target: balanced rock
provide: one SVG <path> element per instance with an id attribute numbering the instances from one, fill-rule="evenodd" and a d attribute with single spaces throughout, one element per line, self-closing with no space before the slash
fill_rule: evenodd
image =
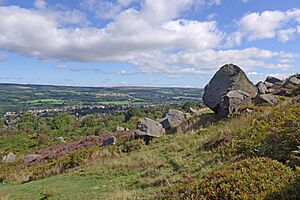
<path id="1" fill-rule="evenodd" d="M 165 130 L 160 123 L 151 119 L 147 118 L 144 118 L 139 120 L 137 126 L 138 134 L 142 136 L 160 137 L 164 135 L 165 134 Z"/>
<path id="2" fill-rule="evenodd" d="M 278 104 L 278 100 L 276 99 L 274 95 L 270 94 L 260 94 L 262 95 L 258 95 L 255 100 L 255 103 L 259 105 L 263 104 L 274 105 Z"/>
<path id="3" fill-rule="evenodd" d="M 268 90 L 265 84 L 263 83 L 265 82 L 260 81 L 260 82 L 256 84 L 257 90 L 258 88 L 258 93 L 261 94 L 265 94 L 267 91 Z"/>
<path id="4" fill-rule="evenodd" d="M 255 98 L 258 92 L 255 86 L 247 77 L 245 73 L 237 66 L 232 64 L 227 64 L 220 68 L 207 85 L 206 85 L 203 98 L 204 103 L 211 109 L 216 113 L 223 112 L 219 105 L 223 102 L 222 108 L 228 99 L 224 103 L 224 98 L 229 92 L 233 90 L 237 90 L 242 91 L 248 94 L 251 98 Z M 244 96 L 244 94 L 238 95 L 239 97 Z M 229 99 L 233 99 L 230 96 Z M 236 101 L 231 101 L 234 102 Z"/>
<path id="5" fill-rule="evenodd" d="M 16 162 L 14 161 L 18 158 L 17 157 L 14 153 L 11 152 L 9 153 L 5 156 L 3 157 L 2 161 L 5 163 L 9 163 Z"/>
<path id="6" fill-rule="evenodd" d="M 185 113 L 181 111 L 173 109 L 171 109 L 167 112 L 166 112 L 163 118 L 158 120 L 159 123 L 161 123 L 163 128 L 169 131 L 176 132 L 176 127 L 180 126 L 183 122 L 191 118 L 191 116 L 189 113 Z"/>
<path id="7" fill-rule="evenodd" d="M 244 108 L 248 105 L 251 104 L 251 95 L 243 91 L 239 90 L 234 90 L 230 91 L 224 96 L 222 102 L 220 103 L 217 114 L 221 117 L 227 117 L 231 114 L 237 113 L 241 110 L 240 109 Z"/>

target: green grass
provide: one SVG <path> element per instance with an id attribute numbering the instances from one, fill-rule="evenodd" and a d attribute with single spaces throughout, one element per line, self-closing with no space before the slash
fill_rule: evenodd
<path id="1" fill-rule="evenodd" d="M 65 174 L 48 177 L 41 180 L 36 180 L 22 184 L 0 184 L 0 196 L 5 199 L 129 199 L 156 199 L 163 198 L 162 193 L 169 190 L 176 192 L 180 185 L 185 184 L 187 188 L 194 186 L 195 180 L 211 183 L 215 188 L 216 174 L 224 174 L 223 182 L 231 181 L 230 176 L 226 176 L 236 172 L 232 166 L 238 166 L 233 163 L 240 163 L 253 166 L 254 171 L 259 169 L 263 172 L 262 176 L 256 173 L 251 174 L 253 171 L 244 177 L 254 180 L 259 177 L 265 188 L 256 192 L 257 196 L 263 198 L 267 196 L 271 199 L 279 199 L 272 194 L 281 190 L 292 191 L 300 191 L 299 176 L 287 166 L 294 167 L 298 165 L 299 158 L 292 157 L 291 151 L 297 150 L 297 140 L 300 136 L 300 101 L 288 101 L 276 107 L 255 107 L 255 113 L 222 121 L 205 129 L 192 133 L 169 135 L 155 140 L 148 146 L 142 146 L 138 148 L 132 147 L 138 144 L 129 145 L 131 149 L 128 153 L 123 153 L 124 143 L 107 149 L 96 149 L 91 159 L 85 160 L 74 168 L 66 170 Z M 212 147 L 204 145 L 207 141 L 215 141 L 224 136 L 229 136 L 231 140 Z M 278 171 L 283 180 L 280 186 L 276 187 L 275 180 Z M 250 157 L 269 157 L 266 164 L 264 158 L 245 161 Z M 236 177 L 243 176 L 247 171 L 247 166 L 244 170 L 237 172 Z M 235 187 L 238 191 L 246 187 L 243 182 Z M 251 199 L 249 194 L 243 199 Z M 270 159 L 281 161 L 281 164 Z M 267 171 L 273 167 L 275 171 Z M 191 196 L 186 196 L 186 199 L 191 199 Z"/>

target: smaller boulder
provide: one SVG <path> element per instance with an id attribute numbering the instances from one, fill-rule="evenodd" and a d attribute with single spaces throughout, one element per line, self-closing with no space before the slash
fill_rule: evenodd
<path id="1" fill-rule="evenodd" d="M 5 156 L 3 157 L 2 161 L 5 163 L 12 163 L 16 161 L 17 157 L 14 153 L 11 152 L 9 153 Z"/>
<path id="2" fill-rule="evenodd" d="M 272 88 L 274 84 L 272 83 L 266 82 L 265 80 L 264 84 L 267 88 L 268 89 Z"/>
<path id="3" fill-rule="evenodd" d="M 277 78 L 272 76 L 268 76 L 265 81 L 266 82 L 274 84 L 281 84 L 281 86 L 284 82 L 281 80 Z"/>
<path id="4" fill-rule="evenodd" d="M 104 146 L 102 147 L 106 146 L 115 145 L 116 143 L 116 137 L 114 136 L 112 136 L 104 140 L 101 146 Z"/>
<path id="5" fill-rule="evenodd" d="M 265 84 L 263 83 L 265 82 L 260 81 L 260 82 L 256 84 L 256 86 L 258 89 L 258 93 L 261 94 L 265 94 L 267 92 L 267 88 Z"/>
<path id="6" fill-rule="evenodd" d="M 29 155 L 25 155 L 23 161 L 27 164 L 29 164 L 35 161 L 40 158 L 41 158 L 41 156 L 37 154 L 27 154 Z"/>
<path id="7" fill-rule="evenodd" d="M 115 130 L 112 132 L 123 132 L 127 130 L 123 127 L 119 126 L 117 126 Z"/>
<path id="8" fill-rule="evenodd" d="M 261 94 L 260 96 L 259 94 L 255 100 L 255 103 L 258 105 L 265 104 L 274 105 L 278 104 L 278 100 L 276 99 L 274 95 L 270 94 Z"/>
<path id="9" fill-rule="evenodd" d="M 296 77 L 298 76 L 292 76 L 288 78 L 286 82 L 286 84 L 296 85 L 300 85 L 300 79 L 298 78 Z"/>
<path id="10" fill-rule="evenodd" d="M 176 127 L 180 126 L 180 124 L 187 120 L 191 118 L 191 115 L 189 113 L 185 113 L 181 111 L 173 109 L 170 109 L 166 114 L 165 112 L 164 118 L 158 120 L 158 122 L 162 124 L 163 128 L 167 130 L 174 130 L 175 133 L 176 131 Z"/>
<path id="11" fill-rule="evenodd" d="M 65 139 L 62 137 L 58 137 L 57 140 L 58 141 L 62 143 L 66 143 Z"/>
<path id="12" fill-rule="evenodd" d="M 230 91 L 224 96 L 223 100 L 220 105 L 217 113 L 219 117 L 228 117 L 232 114 L 237 113 L 242 109 L 246 107 L 247 105 L 251 104 L 251 95 L 243 91 L 239 90 L 232 90 L 234 91 Z"/>
<path id="13" fill-rule="evenodd" d="M 163 136 L 165 134 L 165 130 L 160 123 L 151 119 L 147 118 L 143 118 L 138 121 L 137 128 L 138 131 L 137 134 L 143 136 L 157 137 L 156 138 Z"/>

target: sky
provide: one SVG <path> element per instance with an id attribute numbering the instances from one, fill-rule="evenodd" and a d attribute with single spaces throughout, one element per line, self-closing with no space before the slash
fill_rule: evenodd
<path id="1" fill-rule="evenodd" d="M 225 64 L 232 63 L 242 68 L 251 80 L 255 83 L 271 75 L 281 78 L 300 72 L 300 0 L 294 0 L 117 0 L 0 0 L 0 83 L 15 83 L 107 87 L 120 86 L 204 87 L 218 69 Z"/>

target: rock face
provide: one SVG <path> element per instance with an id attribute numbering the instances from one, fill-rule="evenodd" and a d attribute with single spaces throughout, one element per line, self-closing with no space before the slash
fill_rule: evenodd
<path id="1" fill-rule="evenodd" d="M 263 83 L 265 82 L 260 81 L 260 82 L 256 84 L 257 90 L 258 88 L 258 93 L 261 94 L 265 94 L 267 92 L 267 88 L 265 84 Z"/>
<path id="2" fill-rule="evenodd" d="M 165 112 L 164 118 L 158 120 L 159 123 L 161 123 L 163 128 L 170 132 L 176 132 L 176 128 L 182 123 L 187 120 L 191 118 L 191 116 L 189 113 L 185 113 L 181 111 L 173 109 L 170 109 L 166 114 Z"/>
<path id="3" fill-rule="evenodd" d="M 233 105 L 233 102 L 236 102 L 232 96 L 233 95 L 238 95 L 238 101 L 241 101 L 240 97 L 248 102 L 249 97 L 248 96 L 249 94 L 250 99 L 256 97 L 258 93 L 257 88 L 253 84 L 247 77 L 245 73 L 237 66 L 232 64 L 227 64 L 220 68 L 218 72 L 214 76 L 206 86 L 203 98 L 204 103 L 216 113 L 222 112 L 221 116 L 228 111 L 221 110 L 229 106 L 225 104 Z M 237 94 L 242 92 L 235 92 L 228 95 L 228 91 L 229 92 L 234 90 L 244 91 L 240 94 Z M 224 98 L 227 94 L 226 100 L 224 102 Z M 242 94 L 247 93 L 248 95 Z M 233 109 L 229 109 L 229 111 Z"/>
<path id="4" fill-rule="evenodd" d="M 245 107 L 251 103 L 251 98 L 250 94 L 240 90 L 233 90 L 231 91 L 230 91 L 224 96 L 222 101 L 220 104 L 217 112 L 220 117 L 227 117 L 231 114 L 233 113 L 237 113 L 241 108 Z"/>
<path id="5" fill-rule="evenodd" d="M 165 134 L 165 130 L 160 123 L 148 118 L 142 118 L 144 119 L 140 119 L 137 125 L 138 134 L 144 136 L 159 137 L 163 136 Z"/>
<path id="6" fill-rule="evenodd" d="M 2 161 L 5 163 L 11 163 L 16 162 L 14 161 L 18 158 L 17 157 L 14 153 L 11 152 L 7 154 L 7 155 L 3 157 Z"/>
<path id="7" fill-rule="evenodd" d="M 274 95 L 270 94 L 262 94 L 256 97 L 258 98 L 255 99 L 255 103 L 260 105 L 261 104 L 265 104 L 274 105 L 278 104 L 278 100 L 276 99 Z"/>

